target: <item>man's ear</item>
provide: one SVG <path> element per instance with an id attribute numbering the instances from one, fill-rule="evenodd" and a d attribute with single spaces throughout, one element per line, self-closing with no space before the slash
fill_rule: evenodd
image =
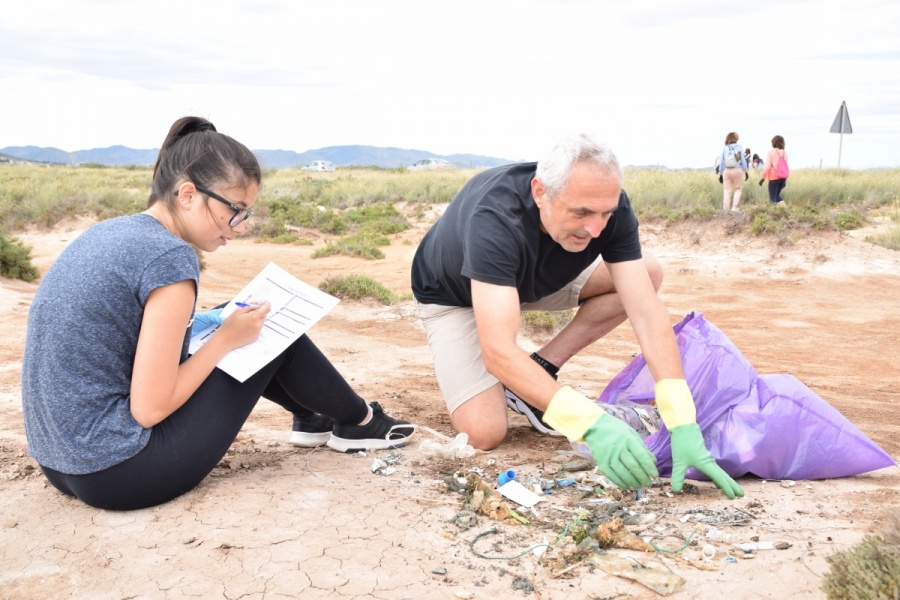
<path id="1" fill-rule="evenodd" d="M 538 177 L 532 178 L 531 185 L 532 195 L 535 202 L 539 209 L 543 209 L 544 204 L 550 200 L 547 196 L 546 189 L 542 181 Z"/>

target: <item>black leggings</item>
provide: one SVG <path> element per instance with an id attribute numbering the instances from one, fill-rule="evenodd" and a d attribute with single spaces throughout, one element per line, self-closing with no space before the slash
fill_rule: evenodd
<path id="1" fill-rule="evenodd" d="M 102 471 L 83 475 L 68 475 L 42 466 L 47 479 L 63 493 L 75 496 L 90 506 L 112 510 L 130 510 L 154 506 L 176 498 L 198 485 L 216 466 L 230 447 L 261 396 L 270 399 L 296 415 L 308 415 L 312 411 L 331 416 L 341 424 L 356 424 L 365 419 L 368 409 L 364 400 L 356 394 L 321 351 L 304 335 L 279 356 L 243 383 L 216 368 L 186 403 L 166 419 L 153 427 L 148 444 L 135 456 Z"/>
<path id="2" fill-rule="evenodd" d="M 768 188 L 770 203 L 782 202 L 781 192 L 786 186 L 786 179 L 780 179 L 778 180 L 769 180 L 768 184 Z"/>

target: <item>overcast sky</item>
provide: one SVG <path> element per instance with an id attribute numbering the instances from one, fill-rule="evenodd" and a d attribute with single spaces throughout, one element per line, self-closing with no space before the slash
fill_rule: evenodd
<path id="1" fill-rule="evenodd" d="M 158 148 L 173 120 L 196 113 L 253 149 L 309 150 L 327 146 L 355 144 L 421 149 L 439 154 L 472 153 L 517 160 L 538 160 L 557 138 L 575 131 L 588 131 L 609 144 L 625 165 L 711 166 L 729 131 L 738 131 L 741 143 L 764 156 L 774 134 L 784 135 L 793 167 L 837 166 L 840 136 L 828 132 L 843 100 L 847 102 L 853 133 L 842 137 L 841 167 L 900 167 L 900 3 L 895 0 L 728 1 L 614 0 L 416 1 L 144 0 L 31 0 L 5 3 L 0 16 L 0 147 L 34 145 L 72 151 L 120 144 L 134 148 Z"/>

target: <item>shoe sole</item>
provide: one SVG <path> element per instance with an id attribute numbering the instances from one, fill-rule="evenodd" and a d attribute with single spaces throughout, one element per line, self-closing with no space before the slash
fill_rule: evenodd
<path id="1" fill-rule="evenodd" d="M 538 418 L 526 404 L 509 390 L 505 388 L 505 395 L 508 408 L 519 414 L 525 416 L 528 420 L 533 429 L 544 435 L 563 437 L 562 434 L 548 427 Z"/>
<path id="2" fill-rule="evenodd" d="M 508 408 L 519 414 L 523 414 L 519 408 L 517 404 L 519 400 L 516 396 L 512 395 L 513 393 L 509 390 L 505 388 L 505 393 L 506 401 Z"/>
<path id="3" fill-rule="evenodd" d="M 325 444 L 330 448 L 337 451 L 346 453 L 351 452 L 359 452 L 371 450 L 388 449 L 400 448 L 408 443 L 409 439 L 408 437 L 401 440 L 373 439 L 366 439 L 362 440 L 356 439 L 347 439 L 338 437 L 332 434 Z"/>
<path id="4" fill-rule="evenodd" d="M 323 446 L 328 442 L 332 435 L 331 432 L 313 433 L 293 431 L 289 442 L 294 446 L 311 448 Z"/>
<path id="5" fill-rule="evenodd" d="M 542 434 L 557 437 L 563 437 L 563 434 L 549 427 L 538 418 L 523 401 L 518 400 L 518 412 L 526 417 L 532 428 Z"/>

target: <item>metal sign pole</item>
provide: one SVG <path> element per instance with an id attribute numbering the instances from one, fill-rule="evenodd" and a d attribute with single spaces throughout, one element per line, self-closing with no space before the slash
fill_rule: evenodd
<path id="1" fill-rule="evenodd" d="M 842 143 L 844 131 L 844 112 L 847 108 L 843 102 L 839 111 L 840 125 L 839 148 L 838 161 L 837 166 L 839 170 L 841 166 Z"/>
<path id="2" fill-rule="evenodd" d="M 842 144 L 844 132 L 845 133 L 849 134 L 853 132 L 852 127 L 849 120 L 849 116 L 845 101 L 843 101 L 840 107 L 839 111 L 830 131 L 832 133 L 840 133 L 838 160 L 838 169 L 841 165 Z"/>

